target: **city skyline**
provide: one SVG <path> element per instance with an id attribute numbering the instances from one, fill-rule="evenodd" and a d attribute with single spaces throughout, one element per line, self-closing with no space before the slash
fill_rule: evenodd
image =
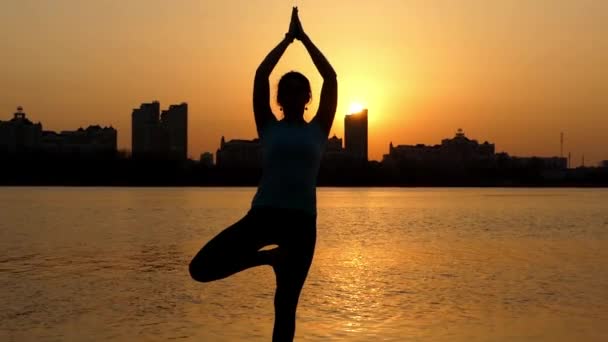
<path id="1" fill-rule="evenodd" d="M 18 107 L 11 120 L 0 120 L 0 157 L 8 166 L 2 170 L 4 184 L 19 185 L 56 185 L 60 184 L 85 185 L 166 185 L 183 186 L 252 185 L 258 183 L 264 154 L 259 139 L 226 139 L 222 136 L 214 163 L 212 153 L 202 153 L 199 160 L 185 160 L 187 153 L 185 149 L 188 112 L 188 104 L 171 105 L 161 113 L 159 101 L 143 104 L 132 110 L 133 152 L 117 151 L 117 131 L 112 127 L 93 125 L 72 131 L 66 130 L 59 132 L 44 130 L 41 122 L 33 122 L 27 116 L 22 107 Z M 442 139 L 440 144 L 428 145 L 420 143 L 413 145 L 389 143 L 388 150 L 380 162 L 366 159 L 368 110 L 363 108 L 360 113 L 353 113 L 345 119 L 345 140 L 334 135 L 329 138 L 321 159 L 319 185 L 324 186 L 579 186 L 606 186 L 608 159 L 592 167 L 571 168 L 571 157 L 543 156 L 517 156 L 504 151 L 497 152 L 494 143 L 468 138 L 462 129 L 458 129 L 453 137 Z"/>
<path id="2" fill-rule="evenodd" d="M 215 156 L 222 150 L 226 140 L 225 135 L 221 135 L 221 141 L 218 147 L 209 151 L 203 151 L 197 156 L 191 156 L 188 152 L 188 105 L 185 101 L 176 105 L 169 105 L 168 109 L 161 111 L 160 102 L 154 101 L 141 103 L 139 108 L 132 109 L 131 119 L 131 147 L 120 148 L 117 143 L 119 135 L 117 130 L 110 124 L 107 128 L 112 128 L 114 137 L 113 150 L 118 151 L 125 151 L 135 155 L 163 157 L 173 156 L 183 160 L 188 159 L 197 160 L 205 155 Z M 382 157 L 377 160 L 366 158 L 368 147 L 368 108 L 359 108 L 359 112 L 350 112 L 344 117 L 345 127 L 344 135 L 339 139 L 335 132 L 329 135 L 328 140 L 327 152 L 335 152 L 335 145 L 339 142 L 339 150 L 369 161 L 385 161 L 388 154 L 382 152 Z M 600 160 L 594 164 L 586 163 L 584 154 L 582 155 L 580 164 L 573 163 L 571 152 L 565 154 L 561 145 L 559 154 L 519 156 L 515 158 L 523 158 L 560 159 L 567 160 L 567 168 L 580 166 L 585 167 L 606 167 L 608 160 Z M 48 134 L 58 134 L 53 131 L 41 131 L 41 121 L 31 121 L 27 118 L 22 106 L 18 106 L 13 118 L 19 117 L 39 127 L 40 132 Z M 432 148 L 440 145 L 417 142 L 410 145 L 397 143 L 397 147 Z M 257 137 L 250 140 L 239 137 L 229 139 L 231 143 L 238 142 L 248 143 L 258 141 Z M 461 127 L 456 130 L 456 137 L 465 135 Z M 393 150 L 393 140 L 390 140 L 388 148 L 389 155 Z M 61 129 L 59 134 L 70 133 L 73 131 Z M 560 132 L 560 141 L 563 145 L 564 133 Z M 348 143 L 346 137 L 350 135 L 354 142 Z M 89 126 L 87 130 L 100 127 L 99 125 Z M 500 150 L 499 154 L 510 154 L 505 150 Z M 134 139 L 136 131 L 140 131 L 138 138 Z M 495 144 L 492 143 L 492 153 L 495 153 Z M 76 131 L 83 131 L 82 126 Z M 487 139 L 483 144 L 488 144 Z M 447 139 L 441 139 L 442 143 Z M 0 118 L 0 123 L 4 122 Z"/>
<path id="3" fill-rule="evenodd" d="M 74 156 L 89 158 L 103 158 L 115 156 L 117 151 L 117 130 L 111 126 L 101 126 L 97 124 L 89 124 L 86 128 L 80 127 L 75 130 L 64 129 L 57 131 L 45 129 L 41 121 L 35 122 L 29 119 L 22 106 L 18 106 L 9 121 L 0 119 L 0 155 L 7 156 L 20 156 L 36 158 L 42 155 L 55 158 Z"/>
<path id="4" fill-rule="evenodd" d="M 573 167 L 581 164 L 583 153 L 588 166 L 607 159 L 608 100 L 604 95 L 608 89 L 608 24 L 600 14 L 608 12 L 608 2 L 592 1 L 483 2 L 470 0 L 453 4 L 442 2 L 363 1 L 359 3 L 336 1 L 329 4 L 312 0 L 299 4 L 302 21 L 309 34 L 315 37 L 337 70 L 339 83 L 339 106 L 331 135 L 344 136 L 343 118 L 352 102 L 360 102 L 372 112 L 369 123 L 369 159 L 380 161 L 390 140 L 399 144 L 432 143 L 452 133 L 455 128 L 463 127 L 473 136 L 494 141 L 499 149 L 518 155 L 560 155 L 560 133 L 565 132 L 564 154 L 572 153 Z M 119 132 L 119 149 L 130 147 L 130 121 L 127 114 L 134 104 L 155 100 L 165 103 L 189 102 L 189 156 L 196 159 L 203 151 L 214 151 L 221 135 L 250 138 L 256 137 L 250 100 L 253 74 L 265 51 L 278 41 L 287 28 L 290 2 L 268 1 L 263 5 L 236 1 L 214 2 L 186 1 L 176 4 L 160 1 L 109 1 L 89 3 L 60 0 L 46 3 L 24 1 L 1 5 L 0 17 L 1 51 L 7 62 L 2 64 L 0 110 L 7 114 L 22 104 L 31 116 L 53 130 L 83 126 L 90 122 L 114 126 Z M 289 51 L 270 79 L 273 92 L 279 75 L 291 69 L 301 70 L 312 80 L 313 102 L 306 116 L 307 120 L 316 109 L 321 80 L 299 46 Z"/>

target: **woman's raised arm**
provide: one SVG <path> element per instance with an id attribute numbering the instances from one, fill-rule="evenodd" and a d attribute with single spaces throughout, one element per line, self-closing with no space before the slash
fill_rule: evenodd
<path id="1" fill-rule="evenodd" d="M 323 79 L 323 84 L 321 92 L 319 107 L 316 115 L 312 121 L 318 121 L 325 133 L 329 135 L 331 127 L 333 123 L 337 106 L 337 76 L 335 71 L 328 61 L 321 52 L 314 44 L 310 38 L 305 34 L 296 11 L 296 18 L 297 29 L 296 38 L 301 41 L 310 55 L 313 62 Z"/>
<path id="2" fill-rule="evenodd" d="M 295 23 L 294 19 L 296 15 L 296 8 L 292 12 L 292 17 L 289 30 L 282 41 L 267 55 L 257 69 L 254 80 L 253 101 L 254 116 L 257 130 L 259 135 L 263 127 L 270 121 L 276 121 L 276 118 L 272 112 L 270 105 L 270 94 L 269 77 L 275 67 L 289 45 L 293 42 L 294 38 Z"/>

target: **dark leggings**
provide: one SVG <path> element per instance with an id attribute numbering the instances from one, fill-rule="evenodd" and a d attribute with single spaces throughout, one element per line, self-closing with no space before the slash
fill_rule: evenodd
<path id="1" fill-rule="evenodd" d="M 189 269 L 193 279 L 202 282 L 207 282 L 224 278 L 248 268 L 267 264 L 274 268 L 276 279 L 276 289 L 274 302 L 275 310 L 275 320 L 273 334 L 273 342 L 292 341 L 294 336 L 297 303 L 313 257 L 316 239 L 316 216 L 298 210 L 269 208 L 254 208 L 249 211 L 246 216 L 220 233 L 206 244 L 191 261 Z M 276 249 L 259 251 L 268 245 L 278 245 Z"/>

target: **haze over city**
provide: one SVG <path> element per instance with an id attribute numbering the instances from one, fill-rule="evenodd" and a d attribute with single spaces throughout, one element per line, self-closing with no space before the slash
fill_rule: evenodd
<path id="1" fill-rule="evenodd" d="M 331 59 L 339 78 L 338 112 L 331 132 L 343 137 L 343 117 L 355 102 L 369 109 L 369 158 L 380 160 L 392 140 L 395 144 L 437 143 L 462 126 L 471 137 L 494 142 L 499 150 L 518 155 L 559 155 L 561 131 L 566 133 L 564 152 L 572 152 L 574 166 L 579 164 L 583 152 L 588 165 L 608 158 L 608 97 L 608 37 L 608 2 L 598 1 L 392 1 L 341 1 L 299 0 L 297 4 L 306 30 Z M 45 129 L 64 130 L 95 123 L 117 127 L 120 148 L 131 148 L 131 111 L 143 102 L 189 103 L 189 149 L 191 158 L 218 148 L 220 136 L 250 138 L 256 136 L 251 104 L 253 74 L 266 52 L 282 38 L 278 32 L 287 32 L 292 1 L 271 0 L 260 2 L 228 1 L 86 1 L 62 0 L 43 2 L 30 0 L 0 4 L 0 52 L 4 57 L 0 67 L 1 75 L 0 120 L 8 119 L 18 104 L 24 106 L 31 120 L 43 122 Z M 313 100 L 307 115 L 308 120 L 315 112 L 322 80 L 300 46 L 289 50 L 271 78 L 272 98 L 280 75 L 291 69 L 300 70 L 312 80 Z M 274 112 L 281 115 L 275 103 Z"/>

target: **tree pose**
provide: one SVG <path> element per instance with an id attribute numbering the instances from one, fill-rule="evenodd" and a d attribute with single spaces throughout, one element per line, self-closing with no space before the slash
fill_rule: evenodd
<path id="1" fill-rule="evenodd" d="M 336 73 L 327 60 L 303 30 L 297 10 L 294 6 L 289 29 L 282 41 L 268 54 L 257 69 L 254 80 L 253 105 L 256 126 L 262 147 L 262 177 L 248 213 L 240 220 L 220 233 L 206 244 L 191 261 L 189 271 L 194 280 L 205 282 L 221 279 L 251 267 L 266 265 L 272 266 L 276 277 L 275 314 L 273 341 L 292 341 L 295 333 L 296 310 L 300 293 L 312 261 L 316 239 L 316 181 L 322 153 L 334 119 L 337 102 L 337 84 Z M 319 106 L 315 117 L 309 122 L 304 121 L 304 113 L 311 98 L 311 89 L 309 80 L 300 73 L 294 71 L 284 74 L 278 84 L 277 101 L 285 117 L 278 121 L 272 112 L 270 104 L 269 76 L 287 48 L 296 39 L 302 42 L 323 79 Z M 275 249 L 261 250 L 268 245 L 278 245 Z"/>

